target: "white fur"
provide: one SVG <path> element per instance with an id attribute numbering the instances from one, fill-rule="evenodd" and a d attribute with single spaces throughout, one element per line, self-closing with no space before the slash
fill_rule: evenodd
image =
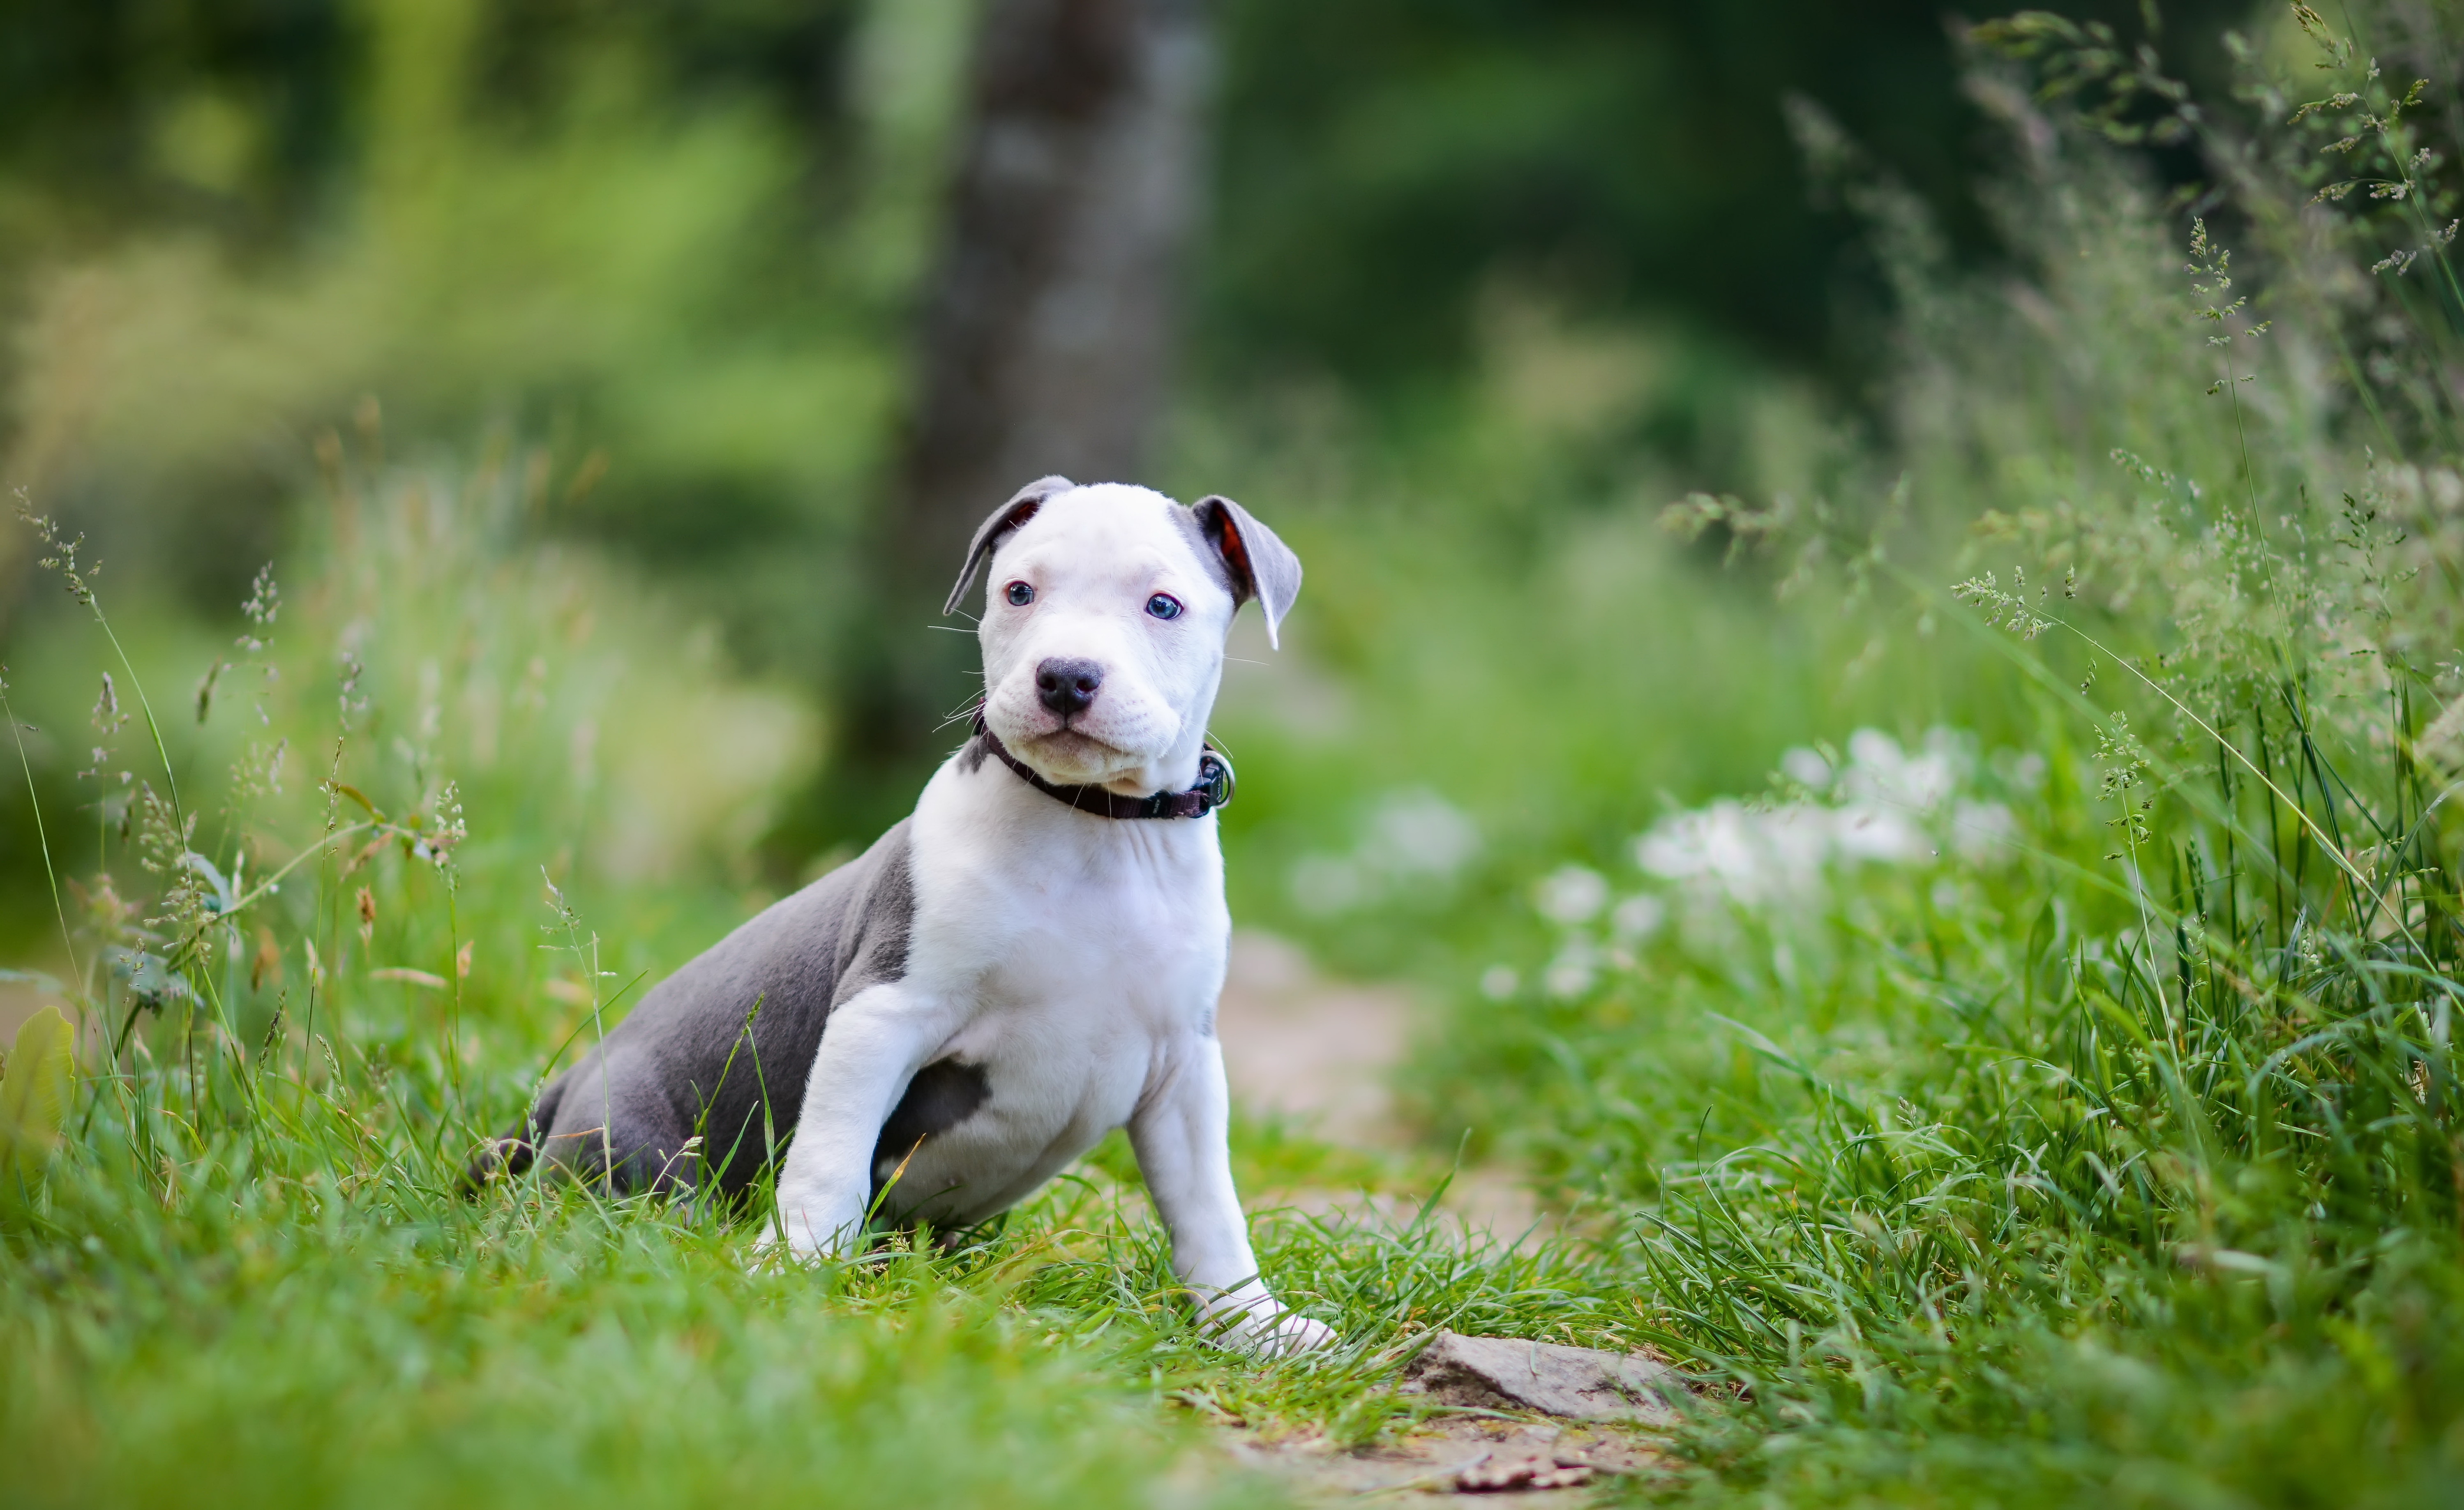
<path id="1" fill-rule="evenodd" d="M 798 1254 L 850 1251 L 862 1242 L 877 1132 L 918 1068 L 949 1056 L 985 1067 L 991 1095 L 976 1113 L 915 1149 L 889 1195 L 899 1211 L 948 1226 L 978 1222 L 1024 1197 L 1115 1127 L 1127 1126 L 1149 1191 L 1172 1238 L 1175 1267 L 1225 1335 L 1269 1349 L 1317 1346 L 1332 1336 L 1322 1324 L 1287 1312 L 1261 1284 L 1227 1162 L 1228 1100 L 1214 1022 L 1230 937 L 1217 819 L 1122 821 L 1077 812 L 1030 786 L 999 761 L 951 758 L 929 782 L 912 829 L 914 910 L 907 974 L 841 1004 L 825 1029 L 778 1189 L 790 1245 Z M 1141 796 L 1193 785 L 1236 601 L 1159 493 L 1111 484 L 1055 495 L 994 553 L 980 634 L 987 687 L 986 721 L 1005 746 L 1047 779 Z M 1035 667 L 1050 656 L 1096 660 L 1105 676 L 1094 705 L 1066 722 L 1038 701 Z M 1178 619 L 1157 620 L 1145 606 L 1160 591 L 1185 605 Z M 1033 603 L 1012 607 L 1003 589 L 1021 580 L 1036 590 Z"/>

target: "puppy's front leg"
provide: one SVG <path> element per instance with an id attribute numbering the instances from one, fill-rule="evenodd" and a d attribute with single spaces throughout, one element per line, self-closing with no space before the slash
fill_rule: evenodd
<path id="1" fill-rule="evenodd" d="M 1189 1044 L 1177 1055 L 1164 1082 L 1141 1103 L 1128 1127 L 1145 1183 L 1171 1237 L 1175 1270 L 1199 1297 L 1202 1316 L 1219 1326 L 1221 1334 L 1274 1353 L 1319 1347 L 1334 1338 L 1330 1327 L 1287 1310 L 1262 1284 L 1228 1165 L 1228 1095 L 1220 1044 L 1210 1037 Z"/>
<path id="2" fill-rule="evenodd" d="M 946 1014 L 897 981 L 869 987 L 831 1011 L 807 1082 L 801 1115 L 780 1174 L 777 1200 L 789 1249 L 797 1255 L 849 1254 L 860 1250 L 871 1191 L 871 1159 L 881 1128 L 916 1071 L 954 1028 Z"/>

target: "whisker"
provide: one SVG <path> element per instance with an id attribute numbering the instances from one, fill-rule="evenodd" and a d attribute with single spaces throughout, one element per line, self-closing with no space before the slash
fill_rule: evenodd
<path id="1" fill-rule="evenodd" d="M 983 695 L 979 692 L 971 696 L 935 725 L 934 733 L 937 733 L 955 724 L 971 721 L 982 705 Z"/>

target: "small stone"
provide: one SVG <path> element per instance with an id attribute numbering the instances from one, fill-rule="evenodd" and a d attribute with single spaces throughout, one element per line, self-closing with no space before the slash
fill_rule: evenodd
<path id="1" fill-rule="evenodd" d="M 1516 1339 L 1469 1337 L 1441 1329 L 1406 1369 L 1406 1378 L 1441 1404 L 1498 1410 L 1522 1410 L 1575 1419 L 1634 1421 L 1654 1425 L 1673 1425 L 1678 1417 L 1666 1401 L 1685 1389 L 1683 1378 L 1665 1365 L 1639 1352 L 1627 1354 Z"/>
<path id="2" fill-rule="evenodd" d="M 1547 1459 L 1528 1459 L 1502 1463 L 1481 1463 L 1463 1469 L 1456 1475 L 1454 1489 L 1464 1494 L 1496 1493 L 1577 1487 L 1592 1480 L 1593 1469 L 1585 1464 L 1565 1465 Z"/>

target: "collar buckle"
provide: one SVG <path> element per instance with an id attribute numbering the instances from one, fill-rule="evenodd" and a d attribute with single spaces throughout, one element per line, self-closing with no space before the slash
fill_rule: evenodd
<path id="1" fill-rule="evenodd" d="M 1201 796 L 1206 810 L 1219 809 L 1231 803 L 1236 790 L 1235 773 L 1230 763 L 1210 747 L 1203 750 L 1199 760 L 1198 784 L 1190 790 Z"/>

